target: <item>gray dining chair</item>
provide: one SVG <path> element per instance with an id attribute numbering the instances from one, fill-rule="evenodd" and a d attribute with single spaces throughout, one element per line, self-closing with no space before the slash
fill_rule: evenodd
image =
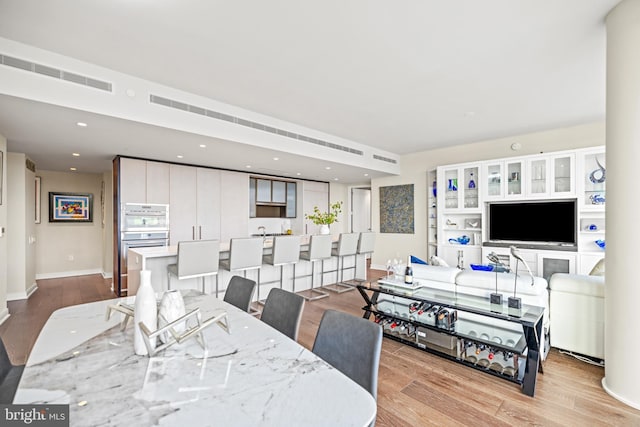
<path id="1" fill-rule="evenodd" d="M 265 323 L 276 329 L 293 340 L 297 340 L 300 322 L 302 315 L 305 299 L 301 296 L 288 291 L 277 288 L 272 288 L 268 295 L 264 305 L 260 319 Z"/>
<path id="2" fill-rule="evenodd" d="M 256 288 L 256 282 L 253 280 L 245 278 L 240 276 L 234 275 L 231 279 L 226 289 L 223 300 L 244 311 L 249 312 L 252 298 Z"/>
<path id="3" fill-rule="evenodd" d="M 381 326 L 368 320 L 343 312 L 332 310 L 325 310 L 313 345 L 312 352 L 346 375 L 365 389 L 375 398 L 377 398 L 377 390 L 378 374 L 383 332 Z"/>
<path id="4" fill-rule="evenodd" d="M 182 241 L 178 242 L 177 257 L 177 263 L 168 265 L 167 267 L 168 281 L 168 289 L 171 289 L 171 280 L 172 276 L 176 276 L 179 280 L 202 277 L 202 292 L 205 293 L 205 277 L 216 275 L 216 295 L 218 286 L 219 252 L 220 244 L 218 240 L 198 240 L 196 241 Z"/>
<path id="5" fill-rule="evenodd" d="M 8 355 L 3 341 L 0 338 L 0 404 L 12 404 L 17 389 L 24 369 L 24 365 L 12 365 Z"/>

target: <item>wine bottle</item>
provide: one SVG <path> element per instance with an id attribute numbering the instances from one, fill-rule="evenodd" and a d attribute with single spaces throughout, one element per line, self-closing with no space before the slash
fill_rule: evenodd
<path id="1" fill-rule="evenodd" d="M 413 282 L 413 272 L 409 256 L 407 260 L 407 265 L 405 271 L 405 278 L 404 282 L 407 284 L 412 284 Z"/>

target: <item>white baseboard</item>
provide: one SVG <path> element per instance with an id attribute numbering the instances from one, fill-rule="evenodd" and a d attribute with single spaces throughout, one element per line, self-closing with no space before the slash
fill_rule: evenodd
<path id="1" fill-rule="evenodd" d="M 102 271 L 102 275 L 104 279 L 108 279 L 113 278 L 113 276 L 112 272 L 108 272 Z"/>
<path id="2" fill-rule="evenodd" d="M 385 271 L 386 269 L 386 265 L 382 265 L 374 264 L 373 263 L 370 265 L 370 269 L 379 270 Z"/>
<path id="3" fill-rule="evenodd" d="M 37 289 L 38 289 L 37 284 L 35 281 L 27 290 L 26 293 L 28 299 Z"/>
<path id="4" fill-rule="evenodd" d="M 0 325 L 6 321 L 10 316 L 8 309 L 6 307 L 0 311 Z"/>
<path id="5" fill-rule="evenodd" d="M 103 274 L 103 270 L 100 268 L 92 269 L 72 271 L 57 272 L 51 273 L 46 273 L 36 274 L 36 280 L 47 279 L 78 276 L 96 274 Z"/>

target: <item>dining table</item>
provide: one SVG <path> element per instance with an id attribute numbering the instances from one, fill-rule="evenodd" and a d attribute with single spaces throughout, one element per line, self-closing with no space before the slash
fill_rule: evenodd
<path id="1" fill-rule="evenodd" d="M 30 354 L 14 400 L 14 404 L 69 404 L 69 418 L 71 426 L 314 426 L 367 426 L 376 418 L 376 401 L 369 392 L 307 349 L 253 316 L 211 295 L 190 290 L 182 292 L 187 312 L 198 308 L 204 320 L 226 313 L 228 330 L 214 323 L 202 330 L 206 347 L 198 339 L 190 339 L 174 344 L 150 357 L 135 355 L 133 341 L 133 321 L 125 322 L 125 315 L 118 312 L 107 319 L 107 310 L 119 303 L 134 305 L 134 296 L 82 304 L 59 309 L 50 316 L 40 333 Z"/>

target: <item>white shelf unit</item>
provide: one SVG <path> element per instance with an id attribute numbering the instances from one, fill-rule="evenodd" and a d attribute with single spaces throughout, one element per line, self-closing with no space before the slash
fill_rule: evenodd
<path id="1" fill-rule="evenodd" d="M 428 231 L 427 238 L 427 258 L 429 259 L 434 255 L 438 255 L 437 249 L 438 245 L 438 228 L 437 224 L 438 218 L 437 197 L 437 170 L 428 171 L 427 176 L 427 227 Z"/>

